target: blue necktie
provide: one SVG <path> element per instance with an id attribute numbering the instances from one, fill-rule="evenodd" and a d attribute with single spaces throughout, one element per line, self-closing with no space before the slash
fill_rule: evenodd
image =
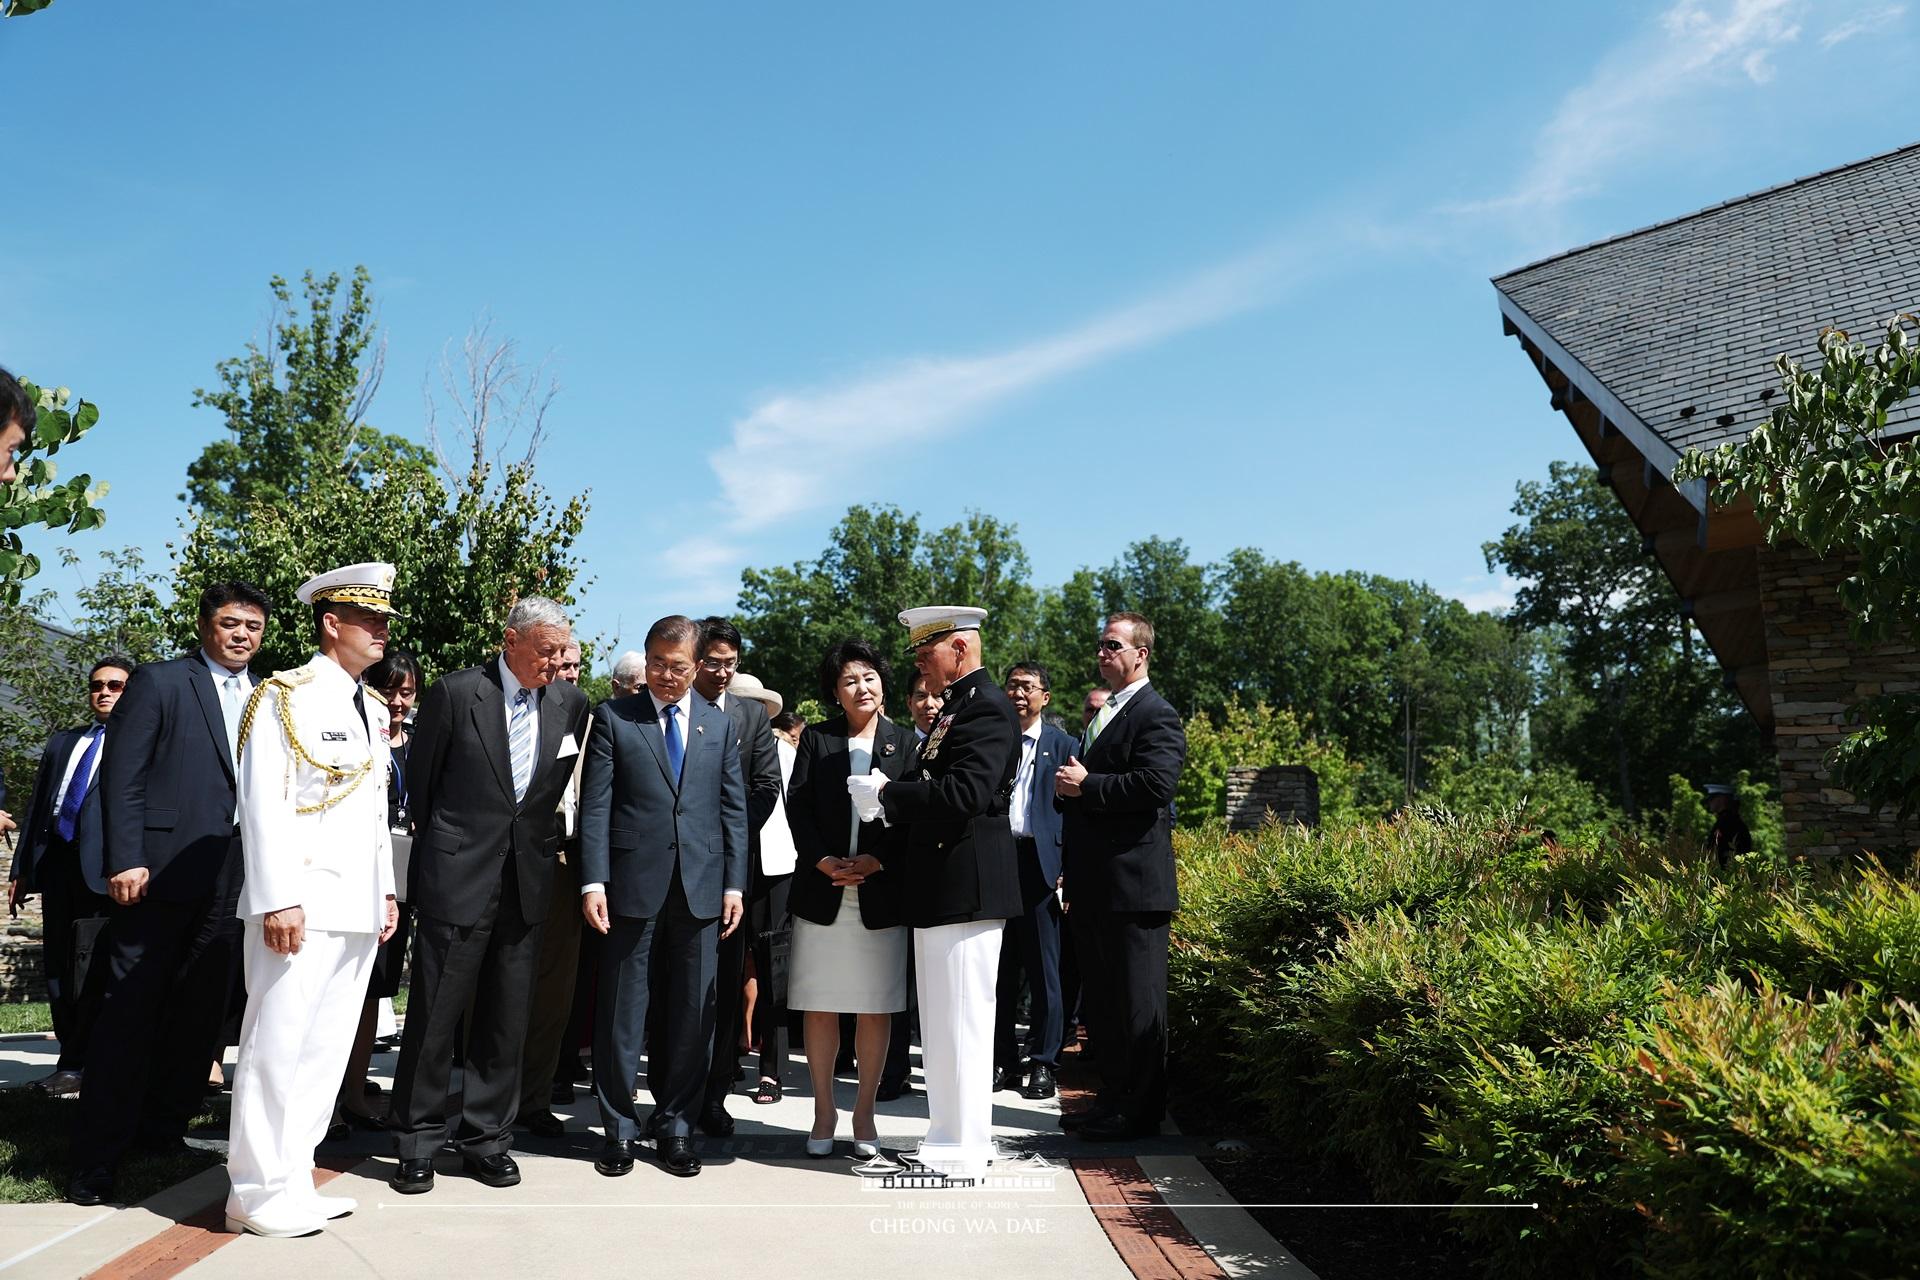
<path id="1" fill-rule="evenodd" d="M 676 704 L 666 706 L 667 724 L 665 738 L 668 762 L 674 784 L 677 790 L 680 783 L 684 758 L 684 741 L 678 718 L 679 708 Z"/>
<path id="2" fill-rule="evenodd" d="M 517 694 L 513 705 L 510 726 L 510 755 L 515 803 L 524 799 L 530 781 L 534 757 L 534 721 L 531 690 L 523 688 Z"/>
<path id="3" fill-rule="evenodd" d="M 89 787 L 92 768 L 105 734 L 100 726 L 96 726 L 88 733 L 88 743 L 74 771 L 58 810 L 55 831 L 61 840 L 71 843 L 75 836 L 77 820 Z"/>

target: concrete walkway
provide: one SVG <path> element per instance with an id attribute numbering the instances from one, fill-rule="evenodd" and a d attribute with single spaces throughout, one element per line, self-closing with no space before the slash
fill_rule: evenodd
<path id="1" fill-rule="evenodd" d="M 794 1060 L 782 1102 L 761 1107 L 741 1093 L 728 1102 L 738 1129 L 731 1139 L 696 1138 L 705 1168 L 699 1178 L 677 1179 L 645 1159 L 626 1178 L 601 1178 L 591 1165 L 601 1141 L 593 1105 L 583 1093 L 560 1112 L 569 1131 L 554 1141 L 515 1135 L 522 1185 L 498 1191 L 459 1175 L 459 1160 L 444 1156 L 433 1193 L 398 1196 L 384 1182 L 394 1166 L 388 1136 L 369 1132 L 321 1149 L 322 1162 L 342 1171 L 324 1189 L 359 1199 L 360 1209 L 318 1237 L 289 1241 L 225 1235 L 217 1208 L 226 1191 L 224 1170 L 213 1169 L 137 1207 L 88 1210 L 65 1204 L 0 1207 L 0 1276 L 312 1276 L 326 1280 L 458 1273 L 464 1280 L 559 1275 L 586 1268 L 671 1276 L 739 1275 L 764 1267 L 815 1269 L 822 1277 L 857 1267 L 969 1280 L 1040 1274 L 1057 1280 L 1312 1275 L 1229 1200 L 1194 1157 L 1205 1147 L 1174 1133 L 1118 1148 L 1081 1143 L 1056 1128 L 1060 1104 L 996 1094 L 996 1140 L 1005 1156 L 984 1186 L 955 1192 L 890 1188 L 856 1173 L 849 1137 L 853 1083 L 837 1081 L 841 1139 L 831 1159 L 808 1159 L 801 1148 L 813 1116 L 803 1060 Z M 911 1150 L 926 1129 L 925 1103 L 916 1074 L 914 1094 L 878 1108 L 882 1149 Z M 17 1086 L 50 1070 L 52 1041 L 16 1039 L 0 1043 L 0 1085 Z M 374 1078 L 390 1086 L 394 1054 L 376 1056 Z"/>

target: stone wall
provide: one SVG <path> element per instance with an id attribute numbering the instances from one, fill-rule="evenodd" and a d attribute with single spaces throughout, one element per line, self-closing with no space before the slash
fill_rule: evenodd
<path id="1" fill-rule="evenodd" d="M 1788 851 L 1801 854 L 1830 855 L 1868 850 L 1890 852 L 1914 848 L 1914 831 L 1896 824 L 1891 810 L 1876 812 L 1833 783 L 1825 762 L 1833 747 L 1859 724 L 1855 709 L 1863 697 L 1920 688 L 1920 653 L 1905 645 L 1884 645 L 1863 649 L 1848 636 L 1846 613 L 1837 600 L 1836 587 L 1849 573 L 1843 562 L 1823 561 L 1804 548 L 1763 546 L 1758 554 L 1761 598 Z"/>
<path id="2" fill-rule="evenodd" d="M 4 936 L 0 938 L 0 1003 L 47 1000 L 41 938 L 40 896 L 36 895 L 23 904 L 19 917 L 8 920 Z"/>
<path id="3" fill-rule="evenodd" d="M 1317 825 L 1319 813 L 1318 775 L 1308 766 L 1280 765 L 1263 767 L 1237 766 L 1228 769 L 1226 811 L 1229 829 L 1235 831 L 1256 830 L 1269 820 Z"/>

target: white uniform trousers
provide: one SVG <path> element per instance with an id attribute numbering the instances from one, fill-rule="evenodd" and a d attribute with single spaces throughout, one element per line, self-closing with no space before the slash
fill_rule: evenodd
<path id="1" fill-rule="evenodd" d="M 918 1160 L 950 1176 L 982 1179 L 995 1152 L 992 1143 L 992 1062 L 996 983 L 1004 921 L 988 920 L 913 930 L 922 1034 L 924 1071 L 930 1123 L 927 1134 L 915 1155 Z"/>
<path id="2" fill-rule="evenodd" d="M 290 1217 L 310 1212 L 317 1195 L 312 1178 L 315 1148 L 325 1137 L 364 1003 L 377 944 L 376 934 L 307 931 L 298 954 L 278 955 L 267 946 L 260 920 L 247 920 L 244 951 L 247 998 L 233 1083 L 228 1167 L 232 1188 L 227 1204 L 228 1215 Z"/>

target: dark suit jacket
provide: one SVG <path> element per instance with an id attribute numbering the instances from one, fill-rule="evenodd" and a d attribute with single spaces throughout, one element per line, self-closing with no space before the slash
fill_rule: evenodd
<path id="1" fill-rule="evenodd" d="M 236 778 L 214 676 L 198 651 L 182 658 L 140 665 L 132 674 L 111 718 L 113 727 L 104 746 L 100 785 L 105 816 L 104 870 L 107 877 L 142 866 L 150 870 L 149 895 L 162 900 L 189 901 L 213 893 L 235 838 Z"/>
<path id="2" fill-rule="evenodd" d="M 41 757 L 28 807 L 20 822 L 11 879 L 22 881 L 26 893 L 40 893 L 39 871 L 50 844 L 54 841 L 60 785 L 71 753 L 89 729 L 77 728 L 54 733 Z M 97 762 L 77 819 L 74 844 L 83 878 L 93 892 L 104 895 L 108 892 L 104 867 L 103 811 L 100 798 L 101 762 Z"/>
<path id="3" fill-rule="evenodd" d="M 776 743 L 765 706 L 757 700 L 729 695 L 724 711 L 734 724 L 742 774 L 747 790 L 747 809 L 749 828 L 749 887 L 757 891 L 760 878 L 760 829 L 781 804 L 782 786 Z"/>
<path id="4" fill-rule="evenodd" d="M 850 772 L 847 720 L 842 715 L 807 728 L 801 737 L 788 789 L 787 815 L 798 859 L 788 899 L 792 915 L 821 925 L 833 924 L 845 893 L 814 866 L 822 858 L 870 854 L 886 864 L 890 851 L 898 848 L 903 831 L 875 821 L 860 825 L 858 851 L 851 849 L 852 807 L 846 785 Z M 903 921 L 897 891 L 902 872 L 890 868 L 860 886 L 859 898 L 862 923 L 869 929 L 899 926 Z M 876 725 L 871 766 L 896 781 L 905 775 L 912 755 L 912 727 L 896 724 L 882 716 Z"/>
<path id="5" fill-rule="evenodd" d="M 561 821 L 558 808 L 575 763 L 573 755 L 559 756 L 569 735 L 577 751 L 589 722 L 585 696 L 572 684 L 558 680 L 545 687 L 539 709 L 539 736 L 531 779 L 520 803 L 514 800 L 503 687 L 497 655 L 481 665 L 448 673 L 426 692 L 409 741 L 406 778 L 415 836 L 410 863 L 409 905 L 443 922 L 462 927 L 477 924 L 502 873 L 503 858 L 513 857 L 522 916 L 528 923 L 544 919 L 549 907 Z"/>
<path id="6" fill-rule="evenodd" d="M 749 842 L 746 791 L 733 719 L 696 694 L 690 700 L 682 774 L 677 791 L 668 772 L 666 745 L 649 691 L 607 701 L 596 708 L 581 792 L 582 884 L 604 883 L 612 915 L 641 918 L 657 915 L 665 903 L 676 867 L 690 912 L 700 920 L 720 916 L 725 891 L 746 892 Z"/>
<path id="7" fill-rule="evenodd" d="M 982 668 L 949 686 L 945 706 L 918 758 L 918 776 L 889 784 L 880 794 L 887 821 L 908 827 L 903 850 L 886 858 L 889 871 L 905 869 L 899 891 L 907 922 L 917 928 L 1014 917 L 1022 912 L 1014 844 L 1007 818 L 1007 801 L 1017 763 L 1018 719 L 1009 700 Z"/>
<path id="8" fill-rule="evenodd" d="M 1054 802 L 1054 776 L 1058 768 L 1078 752 L 1078 743 L 1072 736 L 1056 726 L 1042 722 L 1034 768 L 1030 781 L 1027 811 L 1029 829 L 1035 842 L 1038 859 L 1038 875 L 1049 891 L 1062 872 L 1062 817 Z M 1015 763 L 1017 769 L 1019 747 L 1016 743 Z"/>
<path id="9" fill-rule="evenodd" d="M 1071 905 L 1114 911 L 1156 912 L 1177 910 L 1178 900 L 1172 837 L 1171 801 L 1187 750 L 1184 729 L 1178 712 L 1148 684 L 1129 697 L 1080 760 L 1089 771 L 1078 797 L 1060 799 L 1065 847 L 1065 900 Z"/>

